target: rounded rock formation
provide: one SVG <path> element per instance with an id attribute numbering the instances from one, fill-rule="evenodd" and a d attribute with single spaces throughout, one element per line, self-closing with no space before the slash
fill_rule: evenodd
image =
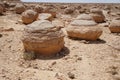
<path id="1" fill-rule="evenodd" d="M 120 20 L 112 20 L 109 26 L 110 31 L 114 33 L 119 33 L 120 31 Z"/>
<path id="2" fill-rule="evenodd" d="M 25 30 L 24 35 L 22 41 L 26 52 L 27 50 L 27 52 L 31 51 L 35 53 L 38 53 L 42 55 L 53 55 L 59 52 L 64 46 L 64 36 L 62 30 L 58 27 L 55 26 L 50 22 L 46 20 L 38 20 L 40 21 L 36 21 L 26 27 Z"/>
<path id="3" fill-rule="evenodd" d="M 25 6 L 22 4 L 17 4 L 15 7 L 15 12 L 18 14 L 20 14 L 25 11 Z"/>
<path id="4" fill-rule="evenodd" d="M 22 19 L 23 23 L 27 24 L 31 23 L 37 19 L 38 15 L 38 13 L 32 10 L 26 10 L 26 11 L 22 13 Z"/>
<path id="5" fill-rule="evenodd" d="M 66 13 L 64 14 L 71 14 L 75 11 L 74 10 L 73 8 L 66 8 L 64 12 Z"/>
<path id="6" fill-rule="evenodd" d="M 77 20 L 72 21 L 69 26 L 68 26 L 66 30 L 67 30 L 67 33 L 69 37 L 81 39 L 88 40 L 96 40 L 101 36 L 102 32 L 102 30 L 98 27 L 96 22 L 93 20 L 92 19 L 89 15 L 86 14 L 82 15 L 84 14 L 80 15 L 75 19 Z M 87 17 L 85 18 L 82 17 L 85 15 L 89 16 L 88 17 L 87 19 Z"/>
<path id="7" fill-rule="evenodd" d="M 102 11 L 98 9 L 92 9 L 90 10 L 91 14 L 91 15 L 95 21 L 95 22 L 100 23 L 105 21 L 105 16 L 104 16 Z"/>
<path id="8" fill-rule="evenodd" d="M 41 13 L 43 12 L 44 8 L 38 5 L 36 5 L 34 9 L 36 12 Z"/>

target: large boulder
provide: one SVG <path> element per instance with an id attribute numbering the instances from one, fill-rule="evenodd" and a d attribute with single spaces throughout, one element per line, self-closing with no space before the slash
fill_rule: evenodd
<path id="1" fill-rule="evenodd" d="M 25 30 L 22 41 L 25 49 L 25 51 L 29 52 L 30 51 L 35 52 L 33 53 L 38 53 L 42 55 L 52 55 L 58 53 L 64 46 L 64 36 L 62 30 L 61 31 L 60 27 L 57 27 L 55 26 L 50 22 L 46 20 L 40 20 L 36 21 L 26 27 Z"/>
<path id="2" fill-rule="evenodd" d="M 57 10 L 53 7 L 45 7 L 44 9 L 44 13 L 49 13 L 55 18 L 57 13 L 56 12 Z"/>
<path id="3" fill-rule="evenodd" d="M 38 13 L 33 10 L 26 10 L 26 11 L 22 13 L 22 19 L 23 23 L 28 24 L 34 22 L 38 17 Z"/>
<path id="4" fill-rule="evenodd" d="M 92 9 L 90 10 L 91 14 L 91 15 L 95 21 L 95 22 L 100 23 L 105 21 L 105 16 L 104 16 L 102 11 L 98 9 Z"/>
<path id="5" fill-rule="evenodd" d="M 117 32 L 115 33 L 119 33 L 120 31 L 120 20 L 112 20 L 109 26 L 110 31 L 114 33 Z"/>
<path id="6" fill-rule="evenodd" d="M 87 40 L 96 40 L 101 36 L 102 32 L 102 30 L 98 27 L 97 23 L 93 20 L 92 21 L 92 17 L 90 20 L 90 16 L 86 14 L 82 15 L 84 14 L 80 15 L 75 19 L 77 20 L 72 21 L 68 27 L 66 28 L 68 36 L 74 38 L 82 39 Z M 88 17 L 87 19 L 86 17 L 86 19 L 82 17 L 85 15 L 89 16 Z M 79 16 L 79 20 L 78 18 Z"/>
<path id="7" fill-rule="evenodd" d="M 40 15 L 39 13 L 38 19 L 41 20 L 47 20 L 52 21 L 54 17 L 53 18 L 52 14 L 48 13 L 41 13 Z"/>
<path id="8" fill-rule="evenodd" d="M 16 4 L 15 8 L 15 12 L 18 14 L 20 14 L 25 11 L 25 6 L 23 4 L 17 3 L 19 4 Z"/>

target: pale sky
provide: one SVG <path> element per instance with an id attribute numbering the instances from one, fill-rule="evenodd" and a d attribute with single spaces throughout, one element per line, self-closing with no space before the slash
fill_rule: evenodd
<path id="1" fill-rule="evenodd" d="M 75 2 L 80 3 L 120 3 L 120 0 L 23 0 L 21 1 L 28 2 L 74 2 L 77 3 Z"/>

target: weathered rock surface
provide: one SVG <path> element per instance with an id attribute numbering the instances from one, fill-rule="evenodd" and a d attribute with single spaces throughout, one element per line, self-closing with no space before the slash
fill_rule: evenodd
<path id="1" fill-rule="evenodd" d="M 32 51 L 36 53 L 38 53 L 44 55 L 52 55 L 58 53 L 64 46 L 64 37 L 63 33 L 60 28 L 55 26 L 50 22 L 46 20 L 38 20 L 40 21 L 36 21 L 29 25 L 25 28 L 25 32 L 22 40 L 23 42 L 24 47 L 26 51 Z"/>
<path id="2" fill-rule="evenodd" d="M 109 26 L 110 31 L 112 32 L 116 32 L 116 33 L 120 32 L 120 20 L 112 20 Z"/>
<path id="3" fill-rule="evenodd" d="M 0 5 L 0 13 L 1 15 L 4 11 L 3 7 Z"/>
<path id="4" fill-rule="evenodd" d="M 26 10 L 26 11 L 22 13 L 22 19 L 23 23 L 27 24 L 31 23 L 37 19 L 38 17 L 38 13 L 32 10 Z"/>
<path id="5" fill-rule="evenodd" d="M 68 26 L 66 30 L 67 30 L 67 33 L 69 37 L 77 38 L 81 39 L 90 40 L 96 40 L 101 36 L 102 32 L 102 30 L 98 27 L 96 22 L 90 19 L 90 18 L 91 17 L 86 14 L 88 17 L 89 18 L 85 18 L 81 17 L 81 19 L 79 16 L 81 16 L 80 14 L 76 19 L 78 19 L 76 20 L 72 21 L 69 26 Z M 78 18 L 79 17 L 80 20 L 79 21 Z"/>
<path id="6" fill-rule="evenodd" d="M 100 23 L 105 21 L 105 16 L 104 16 L 102 11 L 98 9 L 91 9 L 90 13 L 91 11 L 91 15 L 95 21 L 95 22 Z"/>
<path id="7" fill-rule="evenodd" d="M 18 14 L 20 14 L 25 11 L 25 6 L 23 4 L 19 4 L 19 2 L 15 7 L 15 12 Z"/>
<path id="8" fill-rule="evenodd" d="M 65 14 L 72 14 L 74 11 L 74 9 L 72 8 L 66 8 L 64 11 Z"/>
<path id="9" fill-rule="evenodd" d="M 53 16 L 49 13 L 41 13 L 40 15 L 39 13 L 38 19 L 41 20 L 47 20 L 52 21 L 53 20 Z"/>

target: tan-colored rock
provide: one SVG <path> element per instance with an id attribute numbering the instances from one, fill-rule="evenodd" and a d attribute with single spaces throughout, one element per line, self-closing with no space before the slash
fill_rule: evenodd
<path id="1" fill-rule="evenodd" d="M 57 13 L 56 12 L 57 10 L 53 8 L 47 7 L 45 8 L 44 9 L 44 13 L 48 13 L 53 14 L 51 15 L 55 18 Z"/>
<path id="2" fill-rule="evenodd" d="M 120 31 L 120 20 L 112 20 L 110 23 L 109 27 L 110 31 L 114 33 L 114 32 L 119 33 Z"/>
<path id="3" fill-rule="evenodd" d="M 41 20 L 47 20 L 52 21 L 54 17 L 49 13 L 41 13 L 40 15 L 39 13 L 38 19 Z"/>
<path id="4" fill-rule="evenodd" d="M 76 19 L 78 19 L 78 18 L 79 17 L 79 19 L 81 19 L 79 20 L 75 20 L 71 22 L 69 26 L 66 28 L 68 36 L 74 38 L 82 39 L 87 40 L 96 40 L 101 36 L 102 32 L 102 31 L 98 26 L 96 22 L 90 19 L 90 16 L 86 14 L 88 17 L 89 18 L 85 18 L 81 17 L 80 18 L 79 16 L 81 16 L 82 15 L 79 15 Z"/>
<path id="5" fill-rule="evenodd" d="M 20 14 L 25 11 L 25 6 L 23 4 L 17 3 L 19 4 L 16 4 L 15 8 L 15 12 L 18 14 Z"/>
<path id="6" fill-rule="evenodd" d="M 38 17 L 38 13 L 32 10 L 26 10 L 26 11 L 22 13 L 22 19 L 23 23 L 27 24 L 31 23 L 37 19 Z"/>
<path id="7" fill-rule="evenodd" d="M 39 5 L 36 5 L 34 9 L 36 12 L 41 13 L 43 12 L 44 8 Z"/>
<path id="8" fill-rule="evenodd" d="M 73 8 L 69 8 L 69 7 L 65 9 L 64 12 L 66 14 L 71 14 L 75 11 L 74 10 Z"/>
<path id="9" fill-rule="evenodd" d="M 62 30 L 58 27 L 55 26 L 50 22 L 46 20 L 38 20 L 40 21 L 36 21 L 29 25 L 25 28 L 25 32 L 22 40 L 23 42 L 24 47 L 26 51 L 32 51 L 36 53 L 38 53 L 42 55 L 52 55 L 58 53 L 64 46 L 64 36 Z"/>
<path id="10" fill-rule="evenodd" d="M 91 15 L 95 21 L 95 22 L 100 23 L 105 21 L 105 16 L 104 16 L 102 11 L 98 9 L 91 9 L 90 13 L 91 11 Z"/>
<path id="11" fill-rule="evenodd" d="M 74 19 L 79 20 L 93 20 L 92 16 L 91 16 L 87 14 L 83 14 L 79 15 Z"/>

